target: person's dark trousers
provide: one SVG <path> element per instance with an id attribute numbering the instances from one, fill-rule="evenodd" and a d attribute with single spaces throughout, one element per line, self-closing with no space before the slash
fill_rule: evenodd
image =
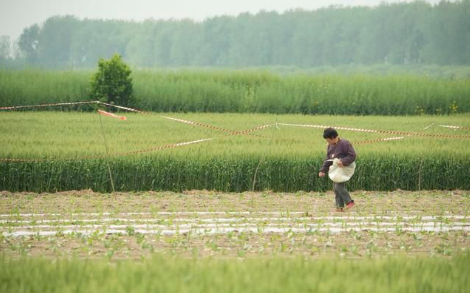
<path id="1" fill-rule="evenodd" d="M 345 185 L 346 183 L 345 182 L 341 183 L 335 183 L 334 181 L 333 185 L 333 189 L 335 193 L 336 197 L 336 206 L 339 208 L 343 208 L 344 206 L 352 201 L 350 195 L 346 189 Z"/>

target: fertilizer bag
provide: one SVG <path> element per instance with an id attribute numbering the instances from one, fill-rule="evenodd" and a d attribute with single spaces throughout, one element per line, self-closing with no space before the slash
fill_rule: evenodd
<path id="1" fill-rule="evenodd" d="M 339 159 L 335 158 L 332 165 L 330 166 L 329 170 L 328 175 L 331 180 L 336 183 L 340 183 L 348 181 L 353 175 L 355 171 L 355 162 L 354 162 L 347 166 L 342 167 L 338 166 L 338 163 Z"/>

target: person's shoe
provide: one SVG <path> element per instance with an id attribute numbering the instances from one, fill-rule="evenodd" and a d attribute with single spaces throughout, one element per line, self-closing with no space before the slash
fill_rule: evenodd
<path id="1" fill-rule="evenodd" d="M 344 212 L 343 208 L 336 208 L 336 212 Z"/>
<path id="2" fill-rule="evenodd" d="M 355 205 L 354 201 L 352 201 L 348 203 L 345 208 L 346 210 L 350 210 L 351 208 L 355 206 Z"/>

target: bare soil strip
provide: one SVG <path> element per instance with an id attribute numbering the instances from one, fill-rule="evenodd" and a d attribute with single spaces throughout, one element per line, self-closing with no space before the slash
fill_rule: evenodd
<path id="1" fill-rule="evenodd" d="M 0 192 L 0 251 L 13 256 L 23 255 L 57 257 L 77 257 L 140 258 L 155 253 L 200 257 L 240 257 L 281 255 L 288 256 L 325 257 L 377 257 L 393 254 L 450 256 L 470 249 L 470 191 L 455 191 L 389 192 L 353 192 L 352 196 L 357 204 L 352 210 L 342 213 L 335 212 L 333 193 L 253 193 L 231 194 L 203 191 L 192 191 L 179 194 L 166 192 L 100 194 L 88 191 L 48 194 L 16 193 Z"/>

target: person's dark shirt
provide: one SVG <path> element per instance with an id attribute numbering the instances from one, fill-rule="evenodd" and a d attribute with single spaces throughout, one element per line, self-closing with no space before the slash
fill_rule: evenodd
<path id="1" fill-rule="evenodd" d="M 327 155 L 325 160 L 320 170 L 320 172 L 326 173 L 329 169 L 333 162 L 326 160 L 337 158 L 341 159 L 344 166 L 347 166 L 354 162 L 356 158 L 356 153 L 353 147 L 350 142 L 344 139 L 340 139 L 337 143 L 333 145 L 328 144 L 327 149 Z"/>

